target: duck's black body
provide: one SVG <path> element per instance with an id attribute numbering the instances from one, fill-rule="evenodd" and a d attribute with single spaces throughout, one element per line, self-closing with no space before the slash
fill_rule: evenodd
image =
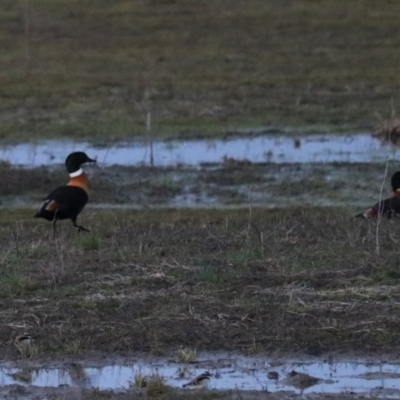
<path id="1" fill-rule="evenodd" d="M 89 198 L 88 195 L 89 181 L 86 175 L 80 167 L 83 163 L 96 161 L 89 158 L 85 153 L 80 152 L 70 153 L 66 160 L 66 165 L 71 178 L 68 184 L 57 188 L 48 195 L 39 210 L 35 215 L 36 218 L 42 218 L 53 222 L 53 228 L 55 234 L 55 226 L 57 220 L 71 219 L 74 226 L 78 228 L 78 231 L 89 231 L 76 223 L 77 218 L 80 213 L 87 203 Z"/>
<path id="2" fill-rule="evenodd" d="M 75 222 L 79 214 L 87 203 L 89 198 L 87 192 L 83 189 L 79 187 L 65 185 L 57 188 L 49 194 L 39 210 L 34 217 L 40 217 L 52 222 L 57 211 L 57 219 L 61 220 L 66 219 L 70 219 Z"/>
<path id="3" fill-rule="evenodd" d="M 391 184 L 393 192 L 393 196 L 389 198 L 382 200 L 374 205 L 363 212 L 356 215 L 356 217 L 361 218 L 375 218 L 381 215 L 386 217 L 389 219 L 400 215 L 400 171 L 396 171 L 392 176 L 391 180 Z"/>
<path id="4" fill-rule="evenodd" d="M 400 197 L 394 196 L 383 200 L 377 203 L 373 206 L 362 213 L 356 215 L 356 217 L 367 218 L 372 218 L 376 217 L 380 215 L 384 216 L 390 219 L 397 216 L 400 216 Z"/>

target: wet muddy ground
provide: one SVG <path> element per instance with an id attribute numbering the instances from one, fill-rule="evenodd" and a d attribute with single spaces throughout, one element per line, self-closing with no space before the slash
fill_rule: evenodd
<path id="1" fill-rule="evenodd" d="M 150 396 L 146 389 L 130 384 L 137 374 L 163 376 L 162 397 L 174 399 L 195 398 L 282 399 L 297 396 L 311 399 L 362 398 L 399 398 L 397 354 L 399 337 L 398 295 L 399 277 L 397 252 L 400 232 L 394 221 L 383 221 L 378 232 L 375 223 L 351 219 L 356 211 L 376 201 L 383 183 L 383 195 L 389 195 L 389 177 L 396 168 L 396 148 L 392 151 L 385 145 L 375 162 L 274 162 L 232 157 L 227 152 L 219 161 L 158 166 L 112 165 L 106 162 L 87 168 L 92 184 L 90 204 L 80 216 L 83 225 L 90 227 L 92 233 L 77 235 L 69 222 L 61 223 L 56 241 L 52 239 L 50 223 L 32 219 L 33 208 L 38 206 L 46 193 L 67 180 L 67 174 L 55 155 L 49 165 L 20 167 L 4 162 L 0 166 L 2 176 L 0 246 L 2 268 L 0 272 L 1 358 L 0 384 L 4 398 L 51 399 L 61 395 L 86 399 Z M 243 360 L 215 362 L 178 363 L 175 356 L 181 346 L 200 351 L 240 351 Z M 207 368 L 213 373 L 210 390 L 201 395 L 180 390 L 180 385 Z M 13 345 L 14 336 L 26 332 L 33 335 L 28 361 Z M 164 357 L 155 361 L 131 358 L 139 352 Z M 130 361 L 108 363 L 110 353 L 130 357 Z M 275 363 L 276 356 L 295 356 L 294 360 Z M 267 352 L 266 360 L 250 356 Z M 73 369 L 84 377 L 80 380 L 73 376 Z M 389 161 L 388 172 L 385 178 L 385 160 Z M 393 353 L 389 361 L 381 355 Z M 332 354 L 340 354 L 340 358 L 328 359 Z M 299 150 L 292 140 L 290 149 Z"/>
<path id="2" fill-rule="evenodd" d="M 116 145 L 110 148 L 90 147 L 86 150 L 91 156 L 98 159 L 98 165 L 86 169 L 92 180 L 91 205 L 99 207 L 114 206 L 133 208 L 152 206 L 173 207 L 212 207 L 249 205 L 265 207 L 308 206 L 332 206 L 363 207 L 377 199 L 383 183 L 383 196 L 390 194 L 389 180 L 391 173 L 395 170 L 400 153 L 397 147 L 384 144 L 370 135 L 330 136 L 324 139 L 315 135 L 295 140 L 285 137 L 261 136 L 224 141 L 180 142 L 179 146 L 171 142 L 162 143 L 164 155 L 155 152 L 156 166 L 144 165 L 139 159 L 145 160 L 149 153 L 149 145 Z M 56 142 L 33 146 L 29 144 L 4 148 L 0 152 L 3 162 L 0 167 L 4 180 L 0 193 L 0 201 L 3 206 L 33 206 L 40 203 L 44 196 L 55 187 L 66 182 L 67 176 L 61 157 L 66 148 L 70 150 L 81 148 L 76 143 L 68 147 L 68 143 Z M 385 182 L 385 164 L 389 161 L 387 178 Z M 26 160 L 23 169 L 20 160 Z M 267 154 L 278 154 L 276 158 Z"/>
<path id="3" fill-rule="evenodd" d="M 291 392 L 285 393 L 286 392 L 275 393 L 244 391 L 240 390 L 220 391 L 194 391 L 190 392 L 173 390 L 161 395 L 153 395 L 149 396 L 141 391 L 130 390 L 118 391 L 104 391 L 79 389 L 66 387 L 58 388 L 48 388 L 26 387 L 14 385 L 3 388 L 0 388 L 0 395 L 7 400 L 50 400 L 67 399 L 90 400 L 100 400 L 117 399 L 124 400 L 156 398 L 158 397 L 167 400 L 213 400 L 217 399 L 222 400 L 290 400 L 294 398 L 299 398 L 307 400 L 356 400 L 397 398 L 389 396 L 390 394 L 380 396 L 378 395 L 364 395 L 348 393 L 335 394 L 320 394 L 296 395 Z"/>
<path id="4" fill-rule="evenodd" d="M 119 166 L 86 168 L 91 180 L 90 204 L 86 208 L 120 207 L 138 209 L 149 207 L 180 208 L 203 208 L 253 206 L 269 208 L 295 206 L 340 206 L 355 210 L 376 202 L 383 183 L 383 196 L 390 196 L 390 176 L 395 170 L 396 166 L 394 162 L 389 165 L 388 174 L 385 179 L 385 166 L 381 164 L 348 164 L 344 163 L 332 164 L 255 164 L 230 160 L 222 164 L 196 168 L 188 167 L 172 167 L 160 168 Z M 3 164 L 0 168 L 4 181 L 0 191 L 0 204 L 4 207 L 14 206 L 35 208 L 39 206 L 47 193 L 57 186 L 64 184 L 68 181 L 68 176 L 63 166 L 28 169 L 16 169 Z"/>
<path id="5" fill-rule="evenodd" d="M 336 360 L 331 356 L 329 360 L 297 361 L 281 359 L 272 360 L 267 356 L 247 356 L 224 353 L 203 354 L 199 354 L 196 361 L 186 363 L 173 358 L 161 358 L 145 356 L 132 359 L 117 359 L 105 361 L 92 361 L 88 360 L 68 362 L 34 362 L 30 361 L 4 362 L 0 365 L 0 385 L 9 386 L 18 384 L 25 387 L 66 387 L 81 389 L 115 390 L 120 391 L 132 389 L 140 390 L 146 388 L 146 384 L 156 375 L 162 378 L 165 385 L 175 389 L 180 389 L 192 379 L 205 371 L 209 371 L 211 375 L 207 390 L 234 390 L 276 393 L 290 393 L 294 395 L 352 393 L 383 396 L 391 393 L 392 398 L 400 398 L 400 365 L 395 363 L 359 360 L 353 361 Z"/>

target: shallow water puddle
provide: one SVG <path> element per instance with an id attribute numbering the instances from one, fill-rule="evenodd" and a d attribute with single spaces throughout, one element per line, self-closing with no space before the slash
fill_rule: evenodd
<path id="1" fill-rule="evenodd" d="M 375 364 L 344 362 L 333 363 L 323 362 L 306 362 L 272 363 L 266 359 L 245 357 L 210 359 L 192 364 L 184 364 L 163 360 L 156 360 L 151 362 L 139 361 L 124 365 L 109 365 L 97 368 L 76 363 L 54 368 L 20 368 L 1 366 L 0 371 L 0 385 L 4 386 L 13 384 L 30 385 L 41 387 L 57 387 L 67 385 L 73 387 L 107 389 L 120 389 L 129 388 L 130 382 L 134 382 L 136 375 L 140 374 L 147 377 L 157 373 L 165 379 L 166 384 L 175 387 L 180 387 L 194 377 L 207 370 L 212 373 L 209 389 L 267 390 L 271 392 L 290 391 L 297 393 L 342 393 L 349 392 L 380 395 L 390 398 L 400 398 L 400 364 L 393 364 L 387 363 Z M 271 379 L 271 372 L 277 373 L 279 380 Z"/>
<path id="2" fill-rule="evenodd" d="M 225 140 L 189 140 L 157 141 L 153 143 L 153 166 L 198 165 L 205 163 L 220 163 L 229 158 L 254 162 L 289 163 L 354 162 L 374 162 L 385 161 L 389 157 L 395 160 L 400 160 L 400 149 L 383 144 L 368 133 L 351 135 L 308 135 L 296 140 L 286 136 L 266 136 L 234 138 Z M 150 165 L 150 150 L 147 142 L 124 142 L 105 147 L 98 146 L 85 142 L 57 141 L 47 141 L 39 144 L 23 144 L 0 147 L 0 160 L 16 165 L 30 167 L 63 163 L 67 153 L 79 150 L 86 151 L 91 157 L 95 157 L 102 165 Z"/>

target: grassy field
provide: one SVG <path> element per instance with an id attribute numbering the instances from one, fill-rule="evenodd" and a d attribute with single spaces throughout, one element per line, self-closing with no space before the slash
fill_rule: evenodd
<path id="1" fill-rule="evenodd" d="M 32 334 L 31 361 L 90 359 L 140 353 L 170 356 L 183 346 L 196 351 L 226 351 L 273 356 L 398 356 L 400 335 L 400 273 L 398 257 L 400 230 L 396 221 L 369 222 L 352 219 L 356 208 L 375 203 L 386 166 L 375 164 L 324 164 L 285 165 L 240 163 L 230 160 L 220 165 L 170 168 L 97 167 L 89 170 L 93 184 L 90 203 L 78 221 L 92 232 L 76 234 L 70 222 L 60 222 L 55 240 L 49 222 L 34 219 L 32 205 L 39 205 L 44 195 L 67 179 L 63 166 L 24 170 L 2 163 L 0 169 L 3 178 L 0 198 L 0 359 L 19 360 L 24 356 L 12 344 L 17 334 Z M 295 132 L 338 132 L 374 129 L 383 120 L 394 116 L 400 100 L 398 17 L 400 4 L 394 1 L 298 0 L 202 0 L 72 1 L 50 0 L 2 0 L 0 7 L 0 143 L 64 138 L 102 142 L 146 136 L 146 117 L 150 115 L 152 137 L 166 138 L 225 137 L 246 128 L 274 125 L 279 131 L 289 127 Z M 159 393 L 133 389 L 117 397 L 129 398 L 274 400 L 285 398 L 286 394 L 227 392 L 186 393 L 165 388 Z M 47 398 L 111 399 L 118 395 L 110 392 L 80 391 L 70 388 L 47 389 Z M 43 394 L 40 388 L 0 387 L 0 397 L 33 399 Z M 194 203 L 243 206 L 238 209 L 175 209 L 185 197 Z M 343 395 L 309 395 L 308 399 L 348 399 Z M 259 205 L 280 207 L 269 210 L 255 207 Z M 144 209 L 122 209 L 133 205 Z M 389 176 L 396 167 L 389 165 Z M 145 208 L 155 205 L 166 209 Z"/>
<path id="2" fill-rule="evenodd" d="M 78 235 L 68 222 L 60 223 L 57 239 L 51 239 L 51 224 L 33 219 L 31 210 L 0 210 L 0 249 L 1 359 L 14 359 L 20 356 L 10 342 L 19 333 L 28 332 L 34 335 L 34 357 L 84 356 L 110 354 L 127 355 L 141 351 L 153 354 L 170 354 L 182 346 L 200 350 L 233 350 L 249 354 L 266 352 L 271 355 L 288 354 L 318 355 L 330 353 L 359 354 L 397 354 L 400 334 L 398 243 L 400 232 L 395 223 L 382 222 L 379 231 L 380 254 L 376 255 L 376 228 L 374 224 L 352 219 L 344 209 L 308 209 L 204 211 L 167 210 L 163 211 L 132 211 L 86 210 L 80 222 L 91 229 L 91 233 Z"/>
<path id="3" fill-rule="evenodd" d="M 175 0 L 110 1 L 98 0 L 92 2 L 51 0 L 2 0 L 0 7 L 0 56 L 2 84 L 0 90 L 0 139 L 10 141 L 65 137 L 79 139 L 104 139 L 111 140 L 131 138 L 145 134 L 145 114 L 151 112 L 152 134 L 156 136 L 182 136 L 226 134 L 239 128 L 272 124 L 282 127 L 297 127 L 310 131 L 371 129 L 383 118 L 389 118 L 398 107 L 400 79 L 398 72 L 400 36 L 397 17 L 400 7 L 396 1 L 299 0 L 271 1 L 247 0 L 245 8 L 240 0 L 191 1 Z"/>

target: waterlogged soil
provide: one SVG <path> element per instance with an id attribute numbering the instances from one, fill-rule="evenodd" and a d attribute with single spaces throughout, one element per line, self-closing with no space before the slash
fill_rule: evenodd
<path id="1" fill-rule="evenodd" d="M 292 206 L 330 206 L 365 207 L 378 198 L 383 183 L 383 196 L 390 196 L 390 176 L 396 169 L 395 163 L 391 163 L 385 178 L 385 167 L 380 164 L 289 164 L 278 165 L 266 163 L 260 164 L 238 161 L 230 159 L 221 164 L 211 165 L 198 168 L 150 168 L 114 167 L 95 170 L 92 179 L 93 185 L 92 204 L 100 206 L 106 204 L 122 205 L 129 207 L 143 207 L 160 205 L 166 207 L 186 207 L 245 206 L 252 205 L 270 208 Z"/>
<path id="2" fill-rule="evenodd" d="M 162 207 L 184 207 L 188 208 L 257 206 L 268 208 L 294 206 L 342 206 L 354 209 L 366 207 L 378 199 L 383 183 L 383 196 L 390 196 L 390 176 L 396 169 L 395 162 L 389 163 L 388 173 L 385 178 L 385 164 L 352 164 L 342 163 L 326 164 L 289 164 L 255 163 L 228 159 L 222 164 L 204 165 L 200 167 L 165 167 L 159 168 L 119 166 L 104 167 L 100 164 L 86 169 L 91 181 L 90 201 L 88 207 L 120 207 L 125 208 Z M 3 207 L 12 206 L 23 206 L 38 207 L 45 196 L 56 187 L 67 182 L 68 176 L 63 165 L 27 169 L 11 167 L 7 164 L 0 164 L 0 172 L 3 177 L 3 183 L 0 189 L 0 203 Z"/>
<path id="3" fill-rule="evenodd" d="M 193 392 L 175 390 L 160 394 L 152 395 L 147 395 L 146 392 L 133 390 L 113 391 L 105 391 L 71 388 L 67 387 L 59 388 L 48 388 L 26 387 L 15 385 L 0 389 L 0 394 L 4 399 L 11 400 L 50 400 L 67 399 L 92 400 L 121 399 L 119 400 L 148 399 L 161 398 L 165 400 L 213 400 L 217 399 L 222 400 L 291 400 L 294 396 L 298 397 L 291 392 L 287 393 L 282 392 L 278 393 L 257 392 L 236 390 L 228 391 L 191 391 Z M 391 393 L 379 395 L 365 395 L 345 393 L 339 394 L 319 394 L 301 395 L 301 399 L 312 400 L 342 400 L 396 398 L 390 396 Z"/>
<path id="4" fill-rule="evenodd" d="M 391 161 L 385 178 L 385 165 L 378 163 L 258 163 L 227 157 L 220 163 L 208 163 L 192 166 L 145 167 L 97 165 L 86 169 L 92 182 L 91 201 L 80 217 L 82 224 L 91 228 L 91 233 L 76 235 L 70 223 L 60 223 L 57 238 L 52 240 L 50 223 L 32 219 L 32 210 L 23 206 L 38 206 L 45 194 L 66 181 L 67 175 L 62 165 L 18 169 L 6 163 L 0 165 L 2 176 L 0 246 L 1 359 L 7 360 L 0 372 L 0 393 L 4 398 L 49 399 L 66 396 L 84 399 L 150 397 L 149 391 L 128 385 L 139 371 L 149 376 L 156 371 L 164 377 L 168 388 L 162 397 L 172 399 L 284 399 L 299 395 L 308 399 L 400 398 L 398 383 L 399 365 L 381 357 L 383 353 L 398 357 L 400 317 L 398 313 L 400 276 L 397 257 L 400 232 L 394 221 L 383 221 L 378 232 L 375 223 L 351 219 L 356 210 L 377 200 L 383 182 L 383 196 L 390 193 L 388 179 L 397 166 Z M 285 355 L 285 362 L 268 362 L 252 359 L 248 363 L 223 362 L 193 363 L 188 369 L 176 362 L 175 351 L 183 346 L 193 349 L 239 351 L 244 355 L 266 353 L 270 356 Z M 209 390 L 200 394 L 184 392 L 179 386 L 207 368 L 214 374 Z M 109 361 L 109 354 L 131 355 L 139 352 L 155 355 L 172 354 L 171 359 L 128 362 Z M 371 355 L 371 363 L 363 360 L 350 363 L 306 357 L 333 355 Z M 12 345 L 16 335 L 26 332 L 33 336 L 30 352 L 19 351 Z M 83 372 L 83 379 L 76 379 L 73 370 Z M 235 210 L 216 210 L 211 208 L 231 206 Z M 268 377 L 269 372 L 277 372 L 278 381 Z M 293 354 L 301 356 L 297 361 L 286 361 Z"/>
<path id="5" fill-rule="evenodd" d="M 400 365 L 382 361 L 368 362 L 364 360 L 352 361 L 336 360 L 332 357 L 326 360 L 298 361 L 283 359 L 272 359 L 267 356 L 243 356 L 226 353 L 203 354 L 198 355 L 194 361 L 188 362 L 179 361 L 177 357 L 165 358 L 146 356 L 125 359 L 116 357 L 106 360 L 86 360 L 38 362 L 26 360 L 14 362 L 3 362 L 0 366 L 0 380 L 1 386 L 19 385 L 24 387 L 51 388 L 69 388 L 75 391 L 79 389 L 123 392 L 128 391 L 145 394 L 155 376 L 160 377 L 168 389 L 183 393 L 182 385 L 207 370 L 212 374 L 207 390 L 212 392 L 238 390 L 245 392 L 279 393 L 285 395 L 304 395 L 353 393 L 383 397 L 390 393 L 391 398 L 400 398 Z"/>

